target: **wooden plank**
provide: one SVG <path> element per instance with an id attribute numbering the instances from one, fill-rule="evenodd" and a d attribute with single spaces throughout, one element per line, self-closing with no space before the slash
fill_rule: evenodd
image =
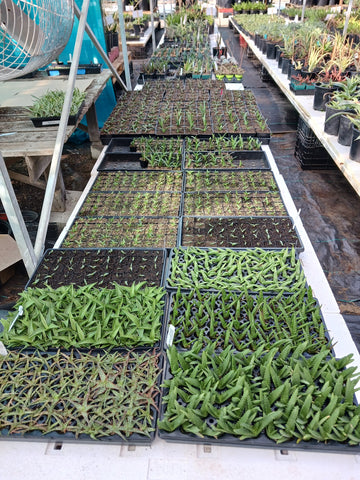
<path id="1" fill-rule="evenodd" d="M 31 180 L 30 181 L 30 177 L 10 170 L 8 170 L 9 175 L 11 179 L 33 186 L 40 189 L 45 190 L 47 184 L 43 181 L 37 180 L 39 181 Z"/>
<path id="2" fill-rule="evenodd" d="M 52 155 L 54 149 L 58 126 L 37 128 L 33 125 L 28 115 L 26 108 L 17 105 L 13 107 L 6 106 L 0 107 L 0 150 L 4 158 L 32 156 Z M 65 141 L 71 136 L 84 116 L 99 97 L 111 75 L 110 69 L 105 69 L 99 74 L 85 75 L 81 75 L 79 80 L 86 80 L 88 84 L 86 91 L 86 98 L 78 120 L 76 124 L 67 128 Z M 31 92 L 37 88 L 39 84 L 46 90 L 55 84 L 51 76 L 39 79 L 28 79 L 29 87 L 26 89 L 31 97 Z M 15 92 L 19 90 L 19 81 L 13 80 L 16 85 L 14 88 L 8 87 L 8 92 Z M 66 85 L 67 77 L 64 77 L 58 85 L 62 84 Z M 5 133 L 12 133 L 16 131 L 16 135 L 1 135 Z M 10 80 L 7 84 L 13 83 Z M 33 83 L 34 88 L 30 87 Z"/>

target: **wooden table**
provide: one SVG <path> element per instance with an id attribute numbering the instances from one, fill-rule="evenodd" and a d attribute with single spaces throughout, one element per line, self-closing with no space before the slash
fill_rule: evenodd
<path id="1" fill-rule="evenodd" d="M 249 47 L 257 58 L 265 67 L 275 82 L 305 122 L 312 130 L 324 147 L 328 152 L 340 170 L 359 196 L 360 196 L 360 163 L 353 161 L 349 158 L 349 152 L 350 148 L 339 144 L 335 136 L 324 133 L 325 112 L 317 111 L 313 109 L 313 96 L 296 96 L 290 90 L 287 75 L 281 73 L 276 60 L 269 60 L 263 54 L 255 45 L 254 41 L 240 31 L 236 23 L 230 17 L 230 21 L 234 27 L 246 41 Z"/>
<path id="2" fill-rule="evenodd" d="M 52 89 L 66 89 L 68 76 L 55 77 L 42 76 L 23 80 L 14 80 L 0 83 L 0 151 L 8 168 L 9 176 L 13 179 L 45 190 L 47 170 L 50 164 L 54 149 L 58 128 L 57 126 L 36 128 L 30 119 L 27 109 L 33 102 L 33 95 L 38 96 Z M 66 142 L 86 114 L 87 130 L 92 146 L 92 154 L 96 159 L 102 147 L 95 106 L 95 102 L 104 89 L 111 74 L 110 69 L 104 69 L 100 74 L 86 75 L 77 75 L 76 86 L 86 92 L 86 98 L 76 125 L 68 126 L 65 139 Z M 61 172 L 60 171 L 53 204 L 53 211 L 65 211 L 65 188 Z M 12 171 L 11 167 L 20 159 L 24 159 L 27 167 L 27 175 Z M 44 173 L 45 181 L 40 178 Z"/>

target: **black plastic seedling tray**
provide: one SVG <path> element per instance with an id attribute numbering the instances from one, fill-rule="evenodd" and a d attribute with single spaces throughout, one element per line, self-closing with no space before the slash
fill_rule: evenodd
<path id="1" fill-rule="evenodd" d="M 125 152 L 107 151 L 105 154 L 103 159 L 97 169 L 99 171 L 107 171 L 130 170 L 135 170 L 147 168 L 148 164 L 148 161 L 142 160 L 142 154 L 135 152 Z"/>
<path id="2" fill-rule="evenodd" d="M 182 246 L 213 247 L 242 248 L 259 248 L 275 250 L 294 247 L 297 252 L 303 251 L 304 247 L 298 234 L 297 230 L 292 221 L 291 217 L 220 217 L 198 216 L 184 216 L 182 220 L 181 230 L 178 244 Z M 269 238 L 260 239 L 258 235 L 276 223 L 280 223 L 287 232 L 287 238 L 283 238 L 280 234 L 269 230 Z M 248 238 L 242 239 L 227 231 L 234 226 L 240 230 L 244 229 Z"/>
<path id="3" fill-rule="evenodd" d="M 127 345 L 124 343 L 118 345 L 98 346 L 90 348 L 73 346 L 73 349 L 81 353 L 88 353 L 90 352 L 102 354 L 107 352 L 114 353 L 119 353 L 131 351 L 138 353 L 147 352 L 156 349 L 160 351 L 163 347 L 166 333 L 166 313 L 168 309 L 168 294 L 164 291 L 162 298 L 164 302 L 159 320 L 159 328 L 160 332 L 159 339 L 152 344 L 143 343 L 142 345 Z M 23 351 L 29 354 L 33 354 L 39 349 L 31 346 L 10 346 L 9 349 L 16 351 Z M 43 348 L 45 352 L 52 354 L 56 353 L 58 350 L 63 353 L 69 353 L 72 351 L 68 346 L 64 347 L 57 346 L 55 347 Z"/>
<path id="4" fill-rule="evenodd" d="M 199 340 L 199 336 L 195 333 L 196 327 L 203 337 L 203 347 L 213 342 L 217 342 L 216 351 L 220 352 L 225 348 L 223 341 L 229 329 L 222 326 L 220 319 L 224 313 L 222 309 L 226 307 L 222 299 L 222 293 L 218 291 L 204 290 L 199 289 L 199 293 L 194 293 L 194 298 L 190 299 L 193 295 L 192 290 L 180 290 L 181 296 L 185 298 L 185 302 L 179 301 L 177 320 L 186 314 L 186 306 L 190 306 L 190 322 L 192 333 L 187 333 L 184 325 L 180 323 L 175 326 L 171 321 L 174 304 L 178 294 L 174 292 L 170 294 L 165 324 L 165 339 L 167 339 L 170 325 L 175 328 L 176 348 L 181 351 L 185 351 L 191 348 Z M 244 331 L 250 324 L 249 316 L 254 315 L 254 327 L 258 332 L 258 336 L 253 340 L 252 347 L 263 342 L 263 327 L 260 313 L 253 314 L 252 309 L 258 305 L 258 297 L 274 308 L 275 312 L 279 311 L 279 319 L 276 314 L 266 320 L 266 335 L 272 345 L 279 339 L 279 331 L 283 336 L 282 340 L 292 337 L 295 344 L 299 345 L 305 340 L 301 337 L 302 331 L 302 323 L 299 323 L 298 338 L 294 338 L 290 328 L 287 324 L 287 319 L 282 312 L 283 302 L 293 298 L 295 302 L 300 303 L 296 293 L 278 293 L 265 292 L 262 299 L 260 294 L 233 290 L 230 297 L 233 302 L 240 300 L 241 308 L 237 320 L 242 327 L 238 331 L 230 329 L 237 338 L 238 347 L 230 334 L 229 343 L 234 351 L 243 351 L 247 349 L 250 341 Z M 331 344 L 331 339 L 325 324 L 318 300 L 314 297 L 307 312 L 307 318 L 303 320 L 304 324 L 311 322 L 314 314 L 312 310 L 315 305 L 318 310 L 318 317 L 309 328 L 309 333 L 313 340 L 308 349 L 307 355 L 312 355 L 327 346 L 330 355 L 334 353 Z M 205 308 L 200 327 L 198 312 L 209 299 L 215 299 L 214 315 L 215 315 L 213 336 L 211 338 L 211 320 Z M 233 308 L 227 308 L 226 311 L 229 316 L 228 323 L 235 319 L 237 314 Z M 247 298 L 252 298 L 253 307 L 247 307 Z M 186 337 L 187 346 L 181 340 L 183 333 Z M 319 336 L 320 329 L 324 329 L 324 336 Z M 304 296 L 304 304 L 308 297 Z M 199 294 L 203 300 L 199 301 Z M 165 349 L 169 346 L 165 344 Z"/>
<path id="5" fill-rule="evenodd" d="M 129 285 L 145 281 L 149 285 L 162 286 L 164 282 L 164 273 L 167 253 L 165 249 L 116 248 L 108 249 L 89 248 L 89 249 L 75 248 L 77 249 L 48 249 L 44 254 L 40 262 L 25 288 L 48 285 L 54 288 L 71 283 L 81 286 L 90 283 L 107 288 L 111 288 L 115 282 L 121 285 Z M 155 264 L 152 260 L 156 258 Z"/>
<path id="6" fill-rule="evenodd" d="M 291 440 L 280 443 L 277 443 L 268 437 L 265 433 L 261 433 L 258 437 L 254 438 L 240 439 L 234 435 L 228 434 L 224 434 L 216 438 L 209 436 L 198 436 L 193 433 L 185 432 L 180 428 L 172 432 L 168 432 L 158 428 L 158 436 L 162 439 L 168 442 L 187 444 L 194 444 L 251 448 L 255 448 L 277 450 L 284 450 L 303 451 L 323 453 L 336 453 L 358 455 L 360 451 L 360 445 L 350 445 L 331 440 L 319 442 L 315 440 L 303 441 Z M 164 370 L 163 381 L 173 378 L 167 361 Z M 161 400 L 159 421 L 163 420 L 166 409 L 166 404 Z M 206 419 L 206 424 L 210 427 L 218 421 L 210 415 Z M 168 388 L 162 388 L 161 399 L 170 392 Z M 178 395 L 178 402 L 185 410 L 187 405 Z M 353 403 L 356 405 L 355 398 Z M 229 400 L 225 403 L 230 404 Z"/>
<path id="7" fill-rule="evenodd" d="M 32 430 L 25 433 L 9 433 L 9 429 L 5 428 L 0 429 L 0 440 L 7 441 L 21 441 L 42 442 L 50 440 L 65 443 L 77 443 L 92 444 L 96 443 L 103 444 L 136 445 L 151 445 L 156 435 L 156 428 L 159 409 L 160 395 L 156 395 L 155 404 L 150 406 L 151 414 L 151 424 L 152 432 L 149 432 L 149 436 L 136 433 L 123 437 L 119 435 L 104 436 L 93 438 L 88 434 L 80 434 L 75 437 L 75 433 L 69 432 L 62 433 L 55 431 L 44 434 L 40 429 L 36 430 Z M 164 356 L 159 350 L 153 349 L 147 353 L 154 355 L 158 355 L 158 362 L 159 374 L 156 381 L 158 387 L 162 377 L 162 373 L 164 366 Z M 48 352 L 35 352 L 42 357 L 47 357 L 50 363 L 54 353 Z M 67 400 L 60 396 L 57 403 L 61 402 L 58 411 L 54 402 L 54 413 L 58 412 L 61 417 L 61 404 Z M 23 393 L 19 386 L 19 395 L 16 396 L 15 403 L 19 401 Z M 70 353 L 78 358 L 82 355 L 76 350 Z M 38 421 L 40 427 L 42 421 L 45 422 L 46 418 L 39 417 Z M 31 355 L 35 359 L 35 354 L 29 354 L 29 358 L 28 363 L 31 364 Z M 54 381 L 51 389 L 56 390 L 57 387 Z M 92 354 L 96 356 L 100 353 L 93 351 Z M 75 419 L 70 422 L 70 426 L 77 420 Z M 131 369 L 127 375 L 131 375 Z M 124 351 L 125 355 L 130 352 Z M 46 370 L 44 374 L 46 378 Z M 33 403 L 36 404 L 36 399 Z"/>
<path id="8" fill-rule="evenodd" d="M 220 164 L 207 166 L 208 165 L 201 165 L 197 166 L 192 163 L 188 163 L 188 154 L 194 153 L 186 149 L 184 157 L 184 170 L 218 170 L 222 169 L 255 170 L 269 170 L 270 168 L 265 152 L 261 150 L 245 151 L 223 151 L 227 154 L 231 155 L 232 159 L 233 165 L 225 166 Z M 215 151 L 206 151 L 202 152 L 196 152 L 202 155 L 212 155 L 218 153 Z"/>
<path id="9" fill-rule="evenodd" d="M 180 259 L 178 263 L 178 269 L 187 273 L 189 280 L 188 286 L 183 284 L 179 281 L 176 285 L 177 279 L 176 277 L 174 280 L 175 285 L 170 284 L 169 280 L 171 277 L 173 269 L 173 263 L 175 255 L 175 250 L 171 249 L 166 265 L 164 281 L 164 284 L 167 291 L 175 291 L 179 288 L 183 290 L 188 290 L 190 287 L 191 275 L 196 265 L 190 263 L 186 269 L 185 262 L 181 262 L 181 253 L 180 255 Z M 217 290 L 214 288 L 205 288 L 201 283 L 200 277 L 204 274 L 207 276 L 209 275 L 209 270 L 212 269 L 211 260 L 209 262 L 208 269 L 202 260 L 198 260 L 197 267 L 200 273 L 198 279 L 197 277 L 198 283 L 197 288 L 202 291 L 206 290 L 215 291 Z M 247 252 L 260 250 L 257 248 L 242 248 L 244 249 L 236 248 L 219 248 L 215 247 L 211 248 L 201 247 L 196 247 L 198 250 L 206 252 L 212 252 L 216 251 L 223 252 L 227 250 L 235 252 Z M 258 287 L 260 288 L 263 293 L 278 293 L 282 291 L 285 293 L 290 293 L 289 290 L 284 289 L 274 290 L 269 289 L 266 285 L 262 284 L 257 280 Z M 303 268 L 299 260 L 299 255 L 296 251 L 295 256 L 299 270 L 299 274 L 294 269 L 294 275 L 303 276 Z M 249 275 L 249 271 L 244 267 L 242 275 L 239 280 Z M 179 247 L 185 252 L 189 247 Z M 280 252 L 285 249 L 274 250 L 274 252 Z M 238 274 L 234 272 L 230 277 L 231 278 Z M 242 287 L 240 282 L 237 287 L 239 289 Z M 225 276 L 227 276 L 227 271 L 225 271 Z M 306 285 L 305 280 L 303 285 Z M 281 280 L 282 274 L 280 277 L 280 282 Z"/>

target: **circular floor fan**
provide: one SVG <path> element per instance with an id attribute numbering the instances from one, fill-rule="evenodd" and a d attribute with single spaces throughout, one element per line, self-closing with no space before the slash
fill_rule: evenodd
<path id="1" fill-rule="evenodd" d="M 68 41 L 72 30 L 74 15 L 74 7 L 73 0 L 0 0 L 0 80 L 6 80 L 25 75 L 47 65 L 61 53 Z"/>

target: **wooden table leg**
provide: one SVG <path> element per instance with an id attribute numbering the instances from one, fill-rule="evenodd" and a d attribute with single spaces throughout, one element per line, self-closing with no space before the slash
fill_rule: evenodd
<path id="1" fill-rule="evenodd" d="M 55 189 L 53 202 L 52 207 L 52 211 L 55 212 L 64 212 L 66 209 L 66 194 L 65 185 L 61 169 L 59 169 L 59 171 Z M 45 174 L 46 180 L 48 176 L 48 171 L 46 171 Z"/>
<path id="2" fill-rule="evenodd" d="M 87 129 L 89 137 L 91 144 L 91 153 L 93 159 L 97 159 L 102 151 L 103 147 L 102 143 L 100 139 L 100 132 L 97 117 L 96 110 L 94 102 L 89 109 L 86 114 L 87 124 Z"/>

